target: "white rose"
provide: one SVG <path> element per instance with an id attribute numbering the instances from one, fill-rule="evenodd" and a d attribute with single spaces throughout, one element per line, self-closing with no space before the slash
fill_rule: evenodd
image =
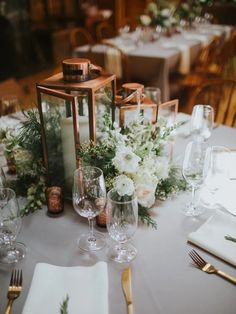
<path id="1" fill-rule="evenodd" d="M 155 188 L 151 187 L 153 186 L 142 184 L 138 184 L 135 189 L 138 201 L 139 204 L 144 207 L 149 208 L 155 203 Z"/>
<path id="2" fill-rule="evenodd" d="M 120 196 L 128 195 L 132 195 L 134 191 L 134 184 L 132 180 L 128 177 L 125 175 L 121 175 L 115 178 L 114 187 L 116 191 L 117 191 Z"/>
<path id="3" fill-rule="evenodd" d="M 116 153 L 115 157 L 113 159 L 113 163 L 116 168 L 121 172 L 131 173 L 135 173 L 137 171 L 141 158 L 134 153 L 130 147 L 126 147 L 122 146 L 124 147 L 120 147 Z"/>
<path id="4" fill-rule="evenodd" d="M 141 15 L 140 17 L 140 21 L 142 25 L 147 26 L 149 26 L 151 24 L 151 20 L 150 16 L 146 15 Z"/>

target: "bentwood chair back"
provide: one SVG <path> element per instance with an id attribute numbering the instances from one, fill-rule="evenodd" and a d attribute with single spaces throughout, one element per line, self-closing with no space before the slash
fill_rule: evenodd
<path id="1" fill-rule="evenodd" d="M 191 107 L 197 104 L 205 104 L 210 105 L 214 108 L 215 114 L 215 122 L 224 124 L 235 127 L 236 125 L 236 80 L 232 79 L 223 79 L 219 78 L 219 79 L 210 80 L 210 81 L 196 88 L 191 95 L 188 106 Z"/>
<path id="2" fill-rule="evenodd" d="M 98 42 L 100 42 L 104 39 L 106 39 L 110 38 L 115 37 L 116 34 L 114 29 L 113 29 L 112 25 L 106 22 L 102 22 L 98 24 L 96 28 L 96 37 Z"/>
<path id="3" fill-rule="evenodd" d="M 85 29 L 81 27 L 77 27 L 79 28 L 74 28 L 70 33 L 70 44 L 72 49 L 73 49 L 79 46 L 88 45 L 86 44 L 93 45 L 94 43 L 94 41 L 90 33 Z"/>

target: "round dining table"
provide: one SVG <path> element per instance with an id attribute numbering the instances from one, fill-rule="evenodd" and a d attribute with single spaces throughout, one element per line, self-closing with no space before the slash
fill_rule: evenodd
<path id="1" fill-rule="evenodd" d="M 186 241 L 189 233 L 194 231 L 212 215 L 212 211 L 206 209 L 202 215 L 193 218 L 185 216 L 182 210 L 191 197 L 189 191 L 179 193 L 164 201 L 157 201 L 154 207 L 150 209 L 151 216 L 157 223 L 157 229 L 147 226 L 140 222 L 131 243 L 136 247 L 138 252 L 136 258 L 130 263 L 132 274 L 132 287 L 134 310 L 134 314 L 235 314 L 236 308 L 236 300 L 235 296 L 236 286 L 214 274 L 208 275 L 194 266 L 189 256 L 189 252 L 194 246 Z M 109 314 L 126 314 L 127 310 L 121 284 L 121 272 L 128 265 L 115 263 L 107 258 L 107 252 L 110 239 L 106 229 L 95 227 L 107 237 L 107 246 L 102 250 L 91 253 L 81 251 L 77 245 L 77 240 L 80 234 L 88 231 L 88 221 L 77 214 L 70 203 L 65 203 L 64 212 L 58 217 L 48 217 L 46 206 L 32 214 L 23 218 L 21 231 L 17 240 L 24 243 L 27 248 L 27 254 L 24 260 L 15 265 L 9 266 L 0 265 L 0 313 L 4 313 L 7 302 L 7 292 L 12 268 L 23 270 L 23 288 L 20 297 L 13 303 L 12 314 L 20 314 L 22 310 L 29 291 L 36 264 L 41 262 L 61 266 L 87 266 L 92 265 L 99 261 L 107 261 L 109 284 L 108 294 Z M 208 141 L 208 145 L 221 145 L 236 149 L 236 129 L 221 125 L 212 131 L 212 136 Z M 236 277 L 236 270 L 233 266 L 202 250 L 197 248 L 202 257 L 223 271 Z M 177 162 L 181 165 L 185 148 L 191 137 L 186 135 L 177 137 L 174 148 L 174 155 Z M 42 304 L 42 313 L 46 312 L 47 304 Z"/>

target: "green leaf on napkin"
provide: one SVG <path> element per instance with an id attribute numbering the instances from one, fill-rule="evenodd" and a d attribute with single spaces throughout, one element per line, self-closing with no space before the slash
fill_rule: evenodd
<path id="1" fill-rule="evenodd" d="M 60 303 L 60 314 L 68 314 L 68 305 L 69 297 L 67 294 L 66 297 L 63 301 L 61 305 Z"/>
<path id="2" fill-rule="evenodd" d="M 233 237 L 229 235 L 226 235 L 223 237 L 227 240 L 234 242 L 236 242 L 236 238 Z"/>

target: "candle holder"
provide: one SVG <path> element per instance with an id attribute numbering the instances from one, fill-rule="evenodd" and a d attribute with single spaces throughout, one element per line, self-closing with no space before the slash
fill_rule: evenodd
<path id="1" fill-rule="evenodd" d="M 63 72 L 54 75 L 37 84 L 37 91 L 38 105 L 42 130 L 42 140 L 44 157 L 44 161 L 46 172 L 47 186 L 61 186 L 65 191 L 65 196 L 71 194 L 71 190 L 74 170 L 80 165 L 79 154 L 80 145 L 86 141 L 96 141 L 103 126 L 101 118 L 105 112 L 111 113 L 111 109 L 114 105 L 115 97 L 116 80 L 115 75 L 105 74 L 101 73 L 101 68 L 91 64 L 88 59 L 68 59 L 63 61 Z"/>

